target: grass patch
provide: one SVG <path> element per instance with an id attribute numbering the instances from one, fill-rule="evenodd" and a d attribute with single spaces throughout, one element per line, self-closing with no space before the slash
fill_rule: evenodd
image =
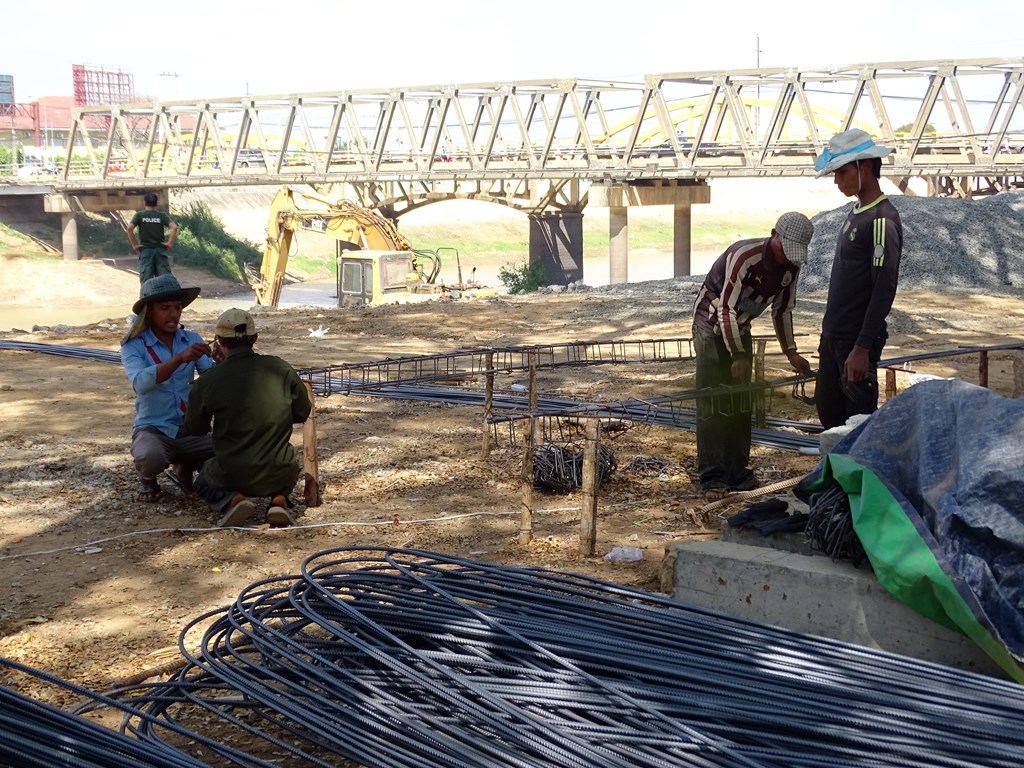
<path id="1" fill-rule="evenodd" d="M 35 231 L 29 231 L 27 227 L 17 230 L 0 223 L 0 255 L 37 260 L 52 258 L 52 254 L 27 235 L 49 242 L 49 238 Z"/>
<path id="2" fill-rule="evenodd" d="M 546 283 L 546 275 L 542 266 L 538 264 L 523 264 L 521 265 L 506 265 L 501 267 L 498 272 L 498 278 L 507 289 L 510 294 L 530 293 L 535 292 Z"/>
<path id="3" fill-rule="evenodd" d="M 233 280 L 244 281 L 247 267 L 258 271 L 263 255 L 253 243 L 235 237 L 227 233 L 221 221 L 204 202 L 195 201 L 177 210 L 173 214 L 179 225 L 178 237 L 174 249 L 175 260 L 182 265 L 205 270 L 216 276 Z"/>
<path id="4" fill-rule="evenodd" d="M 450 226 L 439 224 L 403 224 L 402 231 L 415 247 L 433 249 L 444 245 L 458 249 L 463 269 L 497 264 L 514 266 L 527 263 L 529 250 L 529 223 L 525 216 L 520 219 L 487 220 L 470 224 L 463 222 Z M 755 213 L 700 218 L 699 206 L 694 206 L 691 224 L 691 250 L 696 251 L 722 252 L 736 240 L 767 236 L 775 222 L 776 215 Z M 653 209 L 631 209 L 629 221 L 629 247 L 631 251 L 651 251 L 669 254 L 673 253 L 674 227 L 670 206 Z M 592 255 L 606 253 L 609 246 L 609 228 L 607 212 L 602 210 L 583 217 L 583 253 Z M 446 258 L 445 268 L 454 267 Z"/>
<path id="5" fill-rule="evenodd" d="M 486 221 L 472 224 L 460 223 L 456 225 L 403 223 L 401 230 L 416 249 L 435 250 L 439 248 L 453 248 L 458 251 L 459 261 L 464 271 L 477 266 L 514 261 L 525 261 L 529 248 L 529 222 L 524 215 L 521 219 Z M 455 269 L 454 255 L 442 252 L 445 269 Z"/>
<path id="6" fill-rule="evenodd" d="M 263 256 L 255 244 L 228 234 L 219 218 L 203 202 L 195 202 L 171 211 L 179 226 L 178 236 L 173 251 L 174 263 L 208 272 L 217 277 L 245 283 L 246 268 L 258 270 Z M 132 255 L 125 230 L 112 216 L 94 213 L 82 213 L 77 216 L 79 250 L 86 256 L 114 258 Z M 50 217 L 45 220 L 23 222 L 15 229 L 0 223 L 0 253 L 28 257 L 49 258 L 53 257 L 30 238 L 36 238 L 59 250 L 62 244 L 59 217 Z"/>

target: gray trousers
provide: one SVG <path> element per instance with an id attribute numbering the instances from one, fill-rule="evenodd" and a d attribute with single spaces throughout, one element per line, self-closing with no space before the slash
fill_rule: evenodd
<path id="1" fill-rule="evenodd" d="M 214 455 L 211 435 L 195 436 L 169 437 L 155 427 L 144 427 L 135 431 L 132 436 L 131 453 L 141 479 L 152 480 L 171 464 L 181 464 L 186 471 L 194 472 L 199 470 L 205 461 Z"/>

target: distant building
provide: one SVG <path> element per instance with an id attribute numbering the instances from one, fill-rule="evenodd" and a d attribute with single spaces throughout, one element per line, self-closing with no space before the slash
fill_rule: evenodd
<path id="1" fill-rule="evenodd" d="M 26 156 L 44 156 L 62 154 L 66 145 L 72 122 L 72 110 L 74 103 L 72 96 L 50 96 L 26 103 L 4 103 L 0 108 L 0 144 L 7 145 L 14 144 L 24 149 Z"/>
<path id="2" fill-rule="evenodd" d="M 14 75 L 0 75 L 0 145 L 20 148 L 26 159 L 39 160 L 64 155 L 72 124 L 72 109 L 78 105 L 128 103 L 135 100 L 133 75 L 124 71 L 80 65 L 72 65 L 72 96 L 45 96 L 29 102 L 17 100 Z"/>

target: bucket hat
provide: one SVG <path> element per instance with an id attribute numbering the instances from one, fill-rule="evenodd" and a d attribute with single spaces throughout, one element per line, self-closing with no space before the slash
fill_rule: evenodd
<path id="1" fill-rule="evenodd" d="M 780 216 L 774 228 L 782 242 L 784 253 L 788 261 L 797 266 L 804 264 L 808 257 L 808 246 L 813 235 L 814 227 L 809 218 L 800 212 L 787 212 Z"/>
<path id="2" fill-rule="evenodd" d="M 844 165 L 857 160 L 879 158 L 884 157 L 892 152 L 893 148 L 875 144 L 871 137 L 866 131 L 859 129 L 851 129 L 834 135 L 815 162 L 816 178 L 833 172 Z"/>
<path id="3" fill-rule="evenodd" d="M 153 302 L 169 300 L 180 300 L 183 306 L 187 306 L 197 298 L 201 291 L 199 287 L 182 288 L 176 278 L 171 274 L 162 274 L 147 280 L 141 285 L 139 299 L 133 305 L 132 310 L 134 314 L 139 314 L 143 307 Z"/>

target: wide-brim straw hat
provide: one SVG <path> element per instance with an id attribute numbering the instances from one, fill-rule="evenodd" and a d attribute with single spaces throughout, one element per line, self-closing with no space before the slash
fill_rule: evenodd
<path id="1" fill-rule="evenodd" d="M 145 280 L 140 289 L 140 296 L 132 308 L 133 313 L 139 314 L 142 308 L 147 305 L 158 301 L 175 300 L 180 300 L 184 307 L 196 300 L 202 289 L 198 287 L 183 288 L 172 274 L 164 274 Z"/>

